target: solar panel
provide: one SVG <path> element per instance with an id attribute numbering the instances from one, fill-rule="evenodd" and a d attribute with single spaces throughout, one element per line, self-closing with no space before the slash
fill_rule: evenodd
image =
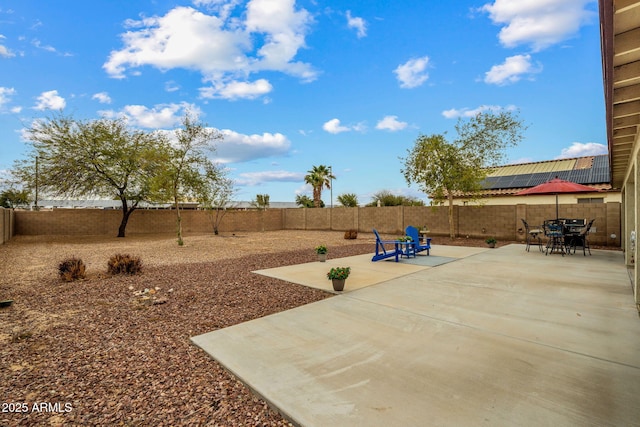
<path id="1" fill-rule="evenodd" d="M 515 175 L 511 181 L 512 188 L 515 188 L 526 187 L 529 185 L 529 181 L 531 177 L 531 173 L 526 175 Z"/>
<path id="2" fill-rule="evenodd" d="M 586 185 L 602 183 L 608 183 L 610 179 L 608 155 L 593 156 L 595 157 L 591 168 L 562 171 L 542 172 L 514 175 L 488 177 L 482 183 L 482 187 L 486 189 L 496 189 L 523 188 L 532 187 L 548 181 L 556 177 L 566 180 Z"/>
<path id="3" fill-rule="evenodd" d="M 537 173 L 535 174 L 531 174 L 529 181 L 526 186 L 530 187 L 541 184 L 549 180 L 549 174 L 547 173 Z"/>

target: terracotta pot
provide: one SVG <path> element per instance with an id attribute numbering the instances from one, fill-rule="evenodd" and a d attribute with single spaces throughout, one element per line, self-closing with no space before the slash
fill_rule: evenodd
<path id="1" fill-rule="evenodd" d="M 332 279 L 333 289 L 336 291 L 342 291 L 344 288 L 346 279 Z"/>

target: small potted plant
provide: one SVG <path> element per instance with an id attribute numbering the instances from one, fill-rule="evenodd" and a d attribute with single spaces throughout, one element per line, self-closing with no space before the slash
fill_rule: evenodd
<path id="1" fill-rule="evenodd" d="M 406 235 L 398 238 L 398 241 L 405 242 L 411 242 L 412 240 L 413 239 L 409 236 L 406 236 Z"/>
<path id="2" fill-rule="evenodd" d="M 348 277 L 350 273 L 350 267 L 335 267 L 330 269 L 330 270 L 327 274 L 328 279 L 332 280 L 333 289 L 336 291 L 341 291 L 344 289 L 345 281 Z"/>
<path id="3" fill-rule="evenodd" d="M 327 247 L 324 245 L 320 245 L 315 247 L 315 251 L 317 255 L 320 262 L 324 262 L 326 261 L 327 253 Z"/>
<path id="4" fill-rule="evenodd" d="M 497 241 L 494 237 L 490 237 L 485 240 L 485 241 L 488 245 L 491 248 L 495 248 Z"/>

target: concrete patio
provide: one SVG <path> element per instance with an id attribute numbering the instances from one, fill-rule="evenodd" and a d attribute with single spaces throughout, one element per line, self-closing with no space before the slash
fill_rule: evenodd
<path id="1" fill-rule="evenodd" d="M 436 266 L 383 261 L 371 264 L 370 257 L 353 257 L 259 272 L 310 286 L 331 286 L 324 274 L 332 265 L 351 266 L 353 271 L 343 294 L 329 299 L 192 338 L 192 340 L 294 423 L 303 426 L 476 425 L 507 426 L 520 425 L 579 426 L 632 425 L 640 421 L 640 321 L 634 302 L 628 274 L 621 252 L 592 250 L 593 256 L 546 256 L 535 250 L 525 253 L 523 245 L 511 245 L 492 250 L 440 246 L 433 249 L 432 257 L 455 258 Z"/>

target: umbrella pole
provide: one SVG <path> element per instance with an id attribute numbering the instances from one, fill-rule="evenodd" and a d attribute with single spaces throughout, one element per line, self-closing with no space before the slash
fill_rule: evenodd
<path id="1" fill-rule="evenodd" d="M 560 220 L 559 219 L 558 201 L 558 195 L 556 192 L 556 221 Z"/>

